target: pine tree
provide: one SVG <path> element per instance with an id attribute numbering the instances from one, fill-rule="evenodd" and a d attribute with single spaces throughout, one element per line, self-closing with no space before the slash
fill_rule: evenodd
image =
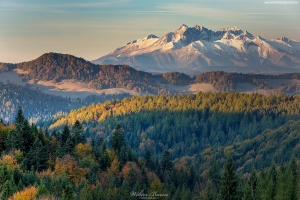
<path id="1" fill-rule="evenodd" d="M 113 131 L 112 139 L 111 142 L 111 146 L 113 150 L 117 153 L 117 155 L 119 154 L 122 148 L 123 147 L 125 146 L 125 142 L 124 135 L 122 133 L 122 129 L 120 125 L 118 124 Z"/>
<path id="2" fill-rule="evenodd" d="M 72 128 L 73 135 L 72 138 L 74 142 L 74 144 L 75 146 L 80 143 L 84 144 L 85 142 L 86 144 L 86 140 L 84 135 L 83 134 L 83 128 L 79 121 L 77 119 Z"/>
<path id="3" fill-rule="evenodd" d="M 257 198 L 257 193 L 258 179 L 256 175 L 256 171 L 254 166 L 253 164 L 252 168 L 248 182 L 248 185 L 249 183 L 252 198 L 255 199 Z"/>
<path id="4" fill-rule="evenodd" d="M 44 196 L 49 194 L 49 192 L 44 183 L 43 182 L 38 186 L 37 191 L 38 189 L 37 194 L 37 196 L 40 197 Z"/>
<path id="5" fill-rule="evenodd" d="M 246 184 L 245 188 L 244 189 L 244 194 L 242 200 L 253 200 L 256 198 L 253 198 L 251 188 L 249 184 Z"/>
<path id="6" fill-rule="evenodd" d="M 275 163 L 273 159 L 270 169 L 269 168 L 269 172 L 267 178 L 268 183 L 267 185 L 267 189 L 266 194 L 267 192 L 267 198 L 268 200 L 272 200 L 274 199 L 276 195 L 277 181 L 277 173 Z"/>
<path id="7" fill-rule="evenodd" d="M 73 200 L 76 198 L 74 198 L 72 186 L 69 184 L 67 184 L 64 190 L 64 197 L 68 200 Z"/>
<path id="8" fill-rule="evenodd" d="M 142 170 L 142 174 L 141 172 L 142 178 L 141 183 L 145 190 L 149 187 L 149 184 L 147 174 L 145 169 L 143 166 Z"/>
<path id="9" fill-rule="evenodd" d="M 296 162 L 295 156 L 292 156 L 287 170 L 287 178 L 288 182 L 287 186 L 288 190 L 288 196 L 290 199 L 291 200 L 296 200 L 298 199 L 297 192 L 297 187 L 299 183 L 298 176 L 299 178 L 298 169 Z"/>
<path id="10" fill-rule="evenodd" d="M 32 147 L 28 153 L 27 154 L 23 162 L 25 167 L 29 170 L 32 168 L 36 171 L 39 171 L 37 172 L 44 170 L 48 168 L 48 153 L 46 149 L 42 144 L 40 140 L 36 139 Z"/>
<path id="11" fill-rule="evenodd" d="M 68 126 L 66 125 L 65 124 L 61 135 L 61 146 L 63 147 L 69 138 L 70 140 L 71 138 L 70 131 Z"/>
<path id="12" fill-rule="evenodd" d="M 62 149 L 63 153 L 63 155 L 69 154 L 72 155 L 74 151 L 75 148 L 74 143 L 70 138 L 68 138 Z"/>
<path id="13" fill-rule="evenodd" d="M 206 186 L 203 196 L 203 200 L 214 200 L 215 198 L 214 191 L 213 193 L 213 189 L 212 185 L 213 187 L 213 182 L 209 179 L 206 184 Z"/>
<path id="14" fill-rule="evenodd" d="M 12 150 L 23 149 L 23 139 L 21 135 L 21 132 L 16 131 L 18 130 L 12 129 L 6 138 L 4 142 L 5 148 L 8 150 Z"/>
<path id="15" fill-rule="evenodd" d="M 236 174 L 234 170 L 234 166 L 232 157 L 228 157 L 226 162 L 224 166 L 224 174 L 221 181 L 220 196 L 221 199 L 224 200 L 237 200 L 238 198 L 237 191 L 237 187 L 238 187 Z"/>
<path id="16" fill-rule="evenodd" d="M 23 150 L 25 154 L 29 151 L 34 142 L 34 138 L 31 127 L 30 126 L 27 120 L 24 120 L 22 127 L 21 134 L 22 139 L 23 143 Z"/>
<path id="17" fill-rule="evenodd" d="M 147 167 L 151 168 L 152 167 L 151 164 L 151 154 L 149 150 L 147 149 L 146 148 L 146 152 L 144 157 L 146 164 Z"/>
<path id="18" fill-rule="evenodd" d="M 220 170 L 219 169 L 217 160 L 214 159 L 212 162 L 212 163 L 209 169 L 209 177 L 212 182 L 212 190 L 217 193 L 219 192 L 221 180 Z"/>
<path id="19" fill-rule="evenodd" d="M 23 125 L 25 119 L 22 108 L 20 107 L 18 107 L 17 116 L 16 114 L 15 123 L 18 131 L 20 131 Z"/>
<path id="20" fill-rule="evenodd" d="M 169 151 L 165 150 L 163 156 L 162 162 L 161 163 L 161 167 L 163 172 L 168 171 L 170 171 L 172 169 L 173 165 L 172 161 L 171 160 Z"/>
<path id="21" fill-rule="evenodd" d="M 106 200 L 105 193 L 104 193 L 101 185 L 99 183 L 99 185 L 97 189 L 97 195 L 95 196 L 97 196 L 96 200 Z"/>
<path id="22" fill-rule="evenodd" d="M 6 200 L 13 194 L 13 190 L 11 186 L 11 184 L 9 180 L 5 180 L 7 181 L 3 184 L 2 189 L 2 193 L 1 200 Z"/>
<path id="23" fill-rule="evenodd" d="M 4 165 L 0 166 L 0 185 L 4 184 L 7 180 L 9 180 L 10 175 L 11 175 L 10 171 L 7 166 L 7 165 L 2 166 Z"/>

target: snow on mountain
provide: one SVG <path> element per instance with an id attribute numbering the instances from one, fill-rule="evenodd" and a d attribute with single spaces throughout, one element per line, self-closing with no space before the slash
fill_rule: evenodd
<path id="1" fill-rule="evenodd" d="M 95 64 L 127 64 L 140 70 L 155 72 L 178 71 L 192 74 L 195 73 L 213 70 L 219 70 L 258 73 L 261 71 L 265 72 L 265 69 L 271 73 L 300 71 L 300 42 L 295 40 L 289 39 L 284 37 L 275 39 L 265 39 L 259 36 L 254 36 L 247 31 L 240 30 L 238 27 L 224 28 L 218 31 L 213 31 L 198 25 L 190 27 L 184 24 L 176 30 L 168 33 L 161 37 L 158 37 L 152 34 L 140 39 L 132 41 L 105 56 L 93 61 Z"/>

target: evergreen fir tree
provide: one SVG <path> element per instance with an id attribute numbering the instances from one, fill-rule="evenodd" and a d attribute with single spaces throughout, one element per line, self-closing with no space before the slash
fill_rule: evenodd
<path id="1" fill-rule="evenodd" d="M 111 144 L 111 148 L 117 153 L 117 155 L 119 154 L 122 148 L 123 147 L 125 146 L 125 142 L 124 135 L 122 133 L 122 129 L 120 125 L 118 124 L 113 131 L 112 136 Z"/>
<path id="2" fill-rule="evenodd" d="M 258 179 L 256 175 L 256 171 L 254 166 L 253 164 L 252 168 L 248 182 L 248 185 L 249 183 L 252 198 L 255 199 L 257 198 L 257 191 Z"/>
<path id="3" fill-rule="evenodd" d="M 67 184 L 64 190 L 64 197 L 69 200 L 74 200 L 75 199 L 74 196 L 72 186 L 69 184 Z"/>
<path id="4" fill-rule="evenodd" d="M 30 169 L 33 168 L 34 170 L 39 172 L 48 168 L 48 162 L 47 164 L 48 158 L 48 153 L 46 149 L 42 144 L 40 140 L 36 139 L 32 147 L 26 156 L 23 162 L 26 169 Z"/>
<path id="5" fill-rule="evenodd" d="M 4 165 L 0 166 L 0 185 L 4 184 L 7 180 L 9 180 L 10 175 L 11 175 L 10 171 L 7 166 L 7 165 L 2 166 Z"/>
<path id="6" fill-rule="evenodd" d="M 75 146 L 80 143 L 84 144 L 85 142 L 86 144 L 86 140 L 84 135 L 83 134 L 83 128 L 79 121 L 77 119 L 72 128 L 73 135 L 72 138 L 74 142 L 74 144 Z"/>
<path id="7" fill-rule="evenodd" d="M 64 125 L 63 130 L 61 136 L 61 146 L 63 147 L 69 138 L 70 140 L 71 138 L 70 131 L 68 126 L 66 125 Z"/>
<path id="8" fill-rule="evenodd" d="M 242 200 L 253 200 L 256 198 L 253 198 L 251 188 L 249 184 L 246 184 L 245 188 L 244 189 L 244 194 Z"/>
<path id="9" fill-rule="evenodd" d="M 2 191 L 1 200 L 7 200 L 11 195 L 12 197 L 13 191 L 13 190 L 11 186 L 11 184 L 9 180 L 6 180 L 2 187 Z"/>
<path id="10" fill-rule="evenodd" d="M 288 196 L 290 199 L 291 200 L 297 200 L 298 198 L 297 191 L 297 187 L 299 183 L 299 179 L 298 168 L 296 162 L 296 160 L 294 154 L 291 158 L 287 171 L 287 178 L 288 182 L 287 187 Z"/>
<path id="11" fill-rule="evenodd" d="M 161 163 L 161 167 L 163 172 L 168 171 L 170 171 L 172 169 L 173 165 L 172 161 L 171 160 L 169 151 L 165 150 L 167 151 L 164 151 L 163 158 Z"/>
<path id="12" fill-rule="evenodd" d="M 44 183 L 43 182 L 41 183 L 40 184 L 37 189 L 38 191 L 37 190 L 37 195 L 38 197 L 42 197 L 49 194 L 49 192 Z"/>
<path id="13" fill-rule="evenodd" d="M 15 122 L 17 130 L 20 131 L 23 125 L 25 119 L 23 111 L 21 107 L 18 107 L 17 116 L 16 114 Z"/>
<path id="14" fill-rule="evenodd" d="M 96 200 L 106 200 L 106 198 L 103 190 L 101 185 L 99 184 L 98 188 L 97 186 L 97 191 Z"/>
<path id="15" fill-rule="evenodd" d="M 269 168 L 269 172 L 267 178 L 268 181 L 266 195 L 267 193 L 267 198 L 268 200 L 272 200 L 274 199 L 276 195 L 277 181 L 277 173 L 275 163 L 273 159 L 270 169 Z"/>
<path id="16" fill-rule="evenodd" d="M 215 198 L 215 196 L 213 190 L 213 184 L 212 180 L 209 179 L 206 184 L 206 186 L 203 196 L 203 200 L 214 200 Z"/>
<path id="17" fill-rule="evenodd" d="M 219 192 L 221 180 L 220 170 L 219 169 L 217 160 L 214 159 L 212 162 L 211 166 L 210 166 L 208 174 L 209 174 L 209 177 L 212 182 L 212 190 L 217 193 Z"/>
<path id="18" fill-rule="evenodd" d="M 21 150 L 23 150 L 25 154 L 29 151 L 32 146 L 34 142 L 34 138 L 31 127 L 30 126 L 27 120 L 24 120 L 22 127 L 21 134 L 23 144 L 22 145 L 23 149 Z"/>
<path id="19" fill-rule="evenodd" d="M 92 194 L 89 188 L 88 184 L 85 184 L 83 188 L 81 189 L 80 194 L 80 200 L 93 200 Z"/>
<path id="20" fill-rule="evenodd" d="M 73 155 L 74 151 L 75 148 L 74 143 L 70 138 L 68 138 L 62 149 L 62 154 L 64 155 L 68 154 Z"/>
<path id="21" fill-rule="evenodd" d="M 237 191 L 237 187 L 238 187 L 236 174 L 234 168 L 233 160 L 232 157 L 228 157 L 226 162 L 224 166 L 224 174 L 221 181 L 220 196 L 221 199 L 224 200 L 237 200 L 238 198 Z"/>

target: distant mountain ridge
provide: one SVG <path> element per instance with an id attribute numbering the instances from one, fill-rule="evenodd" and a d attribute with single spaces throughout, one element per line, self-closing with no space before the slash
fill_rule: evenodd
<path id="1" fill-rule="evenodd" d="M 284 37 L 275 39 L 265 39 L 259 36 L 255 36 L 247 31 L 243 31 L 236 27 L 230 28 L 224 28 L 218 31 L 213 31 L 202 26 L 197 25 L 193 27 L 189 27 L 186 25 L 182 25 L 177 30 L 168 33 L 161 37 L 150 35 L 142 39 L 132 41 L 110 53 L 91 62 L 98 64 L 126 64 L 143 71 L 158 72 L 177 71 L 190 74 L 214 70 L 218 70 L 247 73 L 275 73 L 300 72 L 300 42 L 295 40 Z"/>

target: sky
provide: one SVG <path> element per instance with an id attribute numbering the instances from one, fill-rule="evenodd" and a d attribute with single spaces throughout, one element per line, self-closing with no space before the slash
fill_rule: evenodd
<path id="1" fill-rule="evenodd" d="M 81 1 L 77 0 L 0 0 L 0 62 L 15 63 L 32 60 L 47 52 L 53 52 L 71 54 L 89 60 L 94 60 L 109 53 L 131 41 L 153 34 L 160 37 L 169 32 L 173 32 L 183 24 L 190 26 L 200 25 L 215 31 L 228 27 L 237 27 L 254 35 L 269 39 L 285 36 L 300 41 L 300 1 L 278 1 L 274 1 L 252 0 L 155 0 L 148 1 L 140 0 L 100 0 L 96 1 L 90 0 Z"/>

